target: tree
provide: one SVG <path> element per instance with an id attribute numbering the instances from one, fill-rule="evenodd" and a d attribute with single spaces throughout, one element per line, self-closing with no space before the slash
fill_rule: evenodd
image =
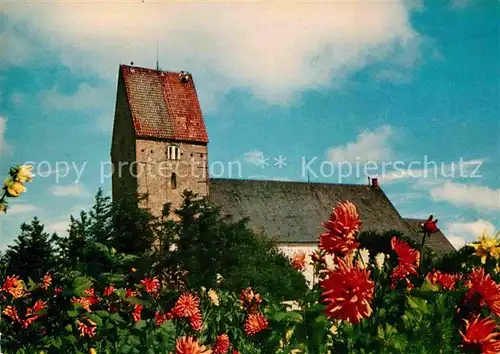
<path id="1" fill-rule="evenodd" d="M 147 254 L 151 254 L 155 240 L 155 232 L 152 227 L 157 220 L 146 210 L 140 208 L 137 199 L 126 197 L 112 202 L 109 217 L 110 226 L 109 245 L 114 248 L 119 252 L 138 255 Z M 96 235 L 96 231 L 94 231 L 93 235 Z"/>
<path id="2" fill-rule="evenodd" d="M 223 287 L 238 292 L 243 288 L 250 286 L 260 292 L 278 300 L 284 300 L 297 297 L 305 293 L 307 288 L 305 277 L 294 269 L 287 258 L 279 252 L 276 246 L 267 236 L 254 233 L 247 225 L 247 220 L 234 222 L 222 215 L 220 207 L 214 206 L 205 198 L 201 198 L 190 192 L 185 192 L 183 205 L 175 212 L 179 219 L 175 226 L 177 234 L 177 250 L 171 254 L 173 264 L 178 263 L 181 267 L 189 272 L 188 280 L 191 287 L 211 287 L 215 285 L 217 273 L 221 274 L 224 278 Z"/>
<path id="3" fill-rule="evenodd" d="M 44 226 L 36 216 L 30 224 L 24 223 L 21 226 L 21 233 L 14 242 L 15 244 L 9 247 L 5 253 L 5 257 L 7 264 L 7 273 L 19 275 L 21 278 L 26 279 L 30 278 L 36 281 L 44 276 L 48 272 L 53 270 L 56 265 L 55 256 L 55 250 L 51 243 L 51 238 L 49 234 L 44 231 Z"/>

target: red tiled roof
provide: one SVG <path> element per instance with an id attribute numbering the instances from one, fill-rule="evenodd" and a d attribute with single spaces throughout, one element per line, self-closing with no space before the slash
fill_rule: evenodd
<path id="1" fill-rule="evenodd" d="M 180 80 L 180 73 L 159 71 L 151 69 L 121 65 L 120 71 L 123 78 L 136 134 L 139 138 L 147 138 L 168 139 L 204 143 L 208 143 L 208 137 L 192 76 L 186 83 Z"/>

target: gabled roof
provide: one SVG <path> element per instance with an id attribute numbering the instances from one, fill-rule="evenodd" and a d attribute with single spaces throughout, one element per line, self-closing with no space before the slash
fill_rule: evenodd
<path id="1" fill-rule="evenodd" d="M 431 234 L 431 236 L 426 239 L 426 246 L 437 252 L 442 253 L 446 253 L 450 252 L 455 251 L 454 247 L 444 235 L 440 229 L 438 232 Z M 425 219 L 404 218 L 404 220 L 408 223 L 413 230 L 420 235 L 420 240 L 424 234 L 421 230 L 421 224 L 427 220 Z"/>
<path id="2" fill-rule="evenodd" d="M 250 227 L 256 231 L 261 231 L 280 242 L 299 243 L 316 243 L 320 234 L 325 231 L 320 222 L 327 221 L 334 206 L 341 200 L 350 200 L 357 206 L 362 222 L 361 231 L 372 231 L 384 232 L 394 230 L 398 230 L 419 243 L 418 235 L 399 214 L 380 187 L 365 185 L 333 184 L 295 182 L 228 179 L 211 179 L 209 185 L 209 199 L 215 204 L 221 207 L 224 214 L 233 216 L 236 221 L 248 216 Z"/>
<path id="3" fill-rule="evenodd" d="M 208 137 L 194 83 L 190 74 L 187 81 L 181 81 L 181 73 L 161 71 L 125 65 L 120 65 L 120 79 L 123 79 L 134 125 L 136 136 L 140 138 L 165 139 L 208 144 Z"/>

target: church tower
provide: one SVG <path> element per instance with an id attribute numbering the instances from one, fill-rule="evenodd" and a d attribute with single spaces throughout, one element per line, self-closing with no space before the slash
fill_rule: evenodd
<path id="1" fill-rule="evenodd" d="M 147 196 L 140 206 L 148 209 L 155 216 L 161 215 L 164 203 L 171 202 L 173 210 L 180 206 L 184 190 L 188 189 L 200 195 L 208 195 L 208 182 L 207 151 L 208 137 L 192 76 L 185 72 L 168 72 L 131 66 L 120 65 L 119 69 L 116 102 L 111 149 L 111 161 L 113 166 L 112 185 L 112 195 L 114 200 L 127 196 Z"/>

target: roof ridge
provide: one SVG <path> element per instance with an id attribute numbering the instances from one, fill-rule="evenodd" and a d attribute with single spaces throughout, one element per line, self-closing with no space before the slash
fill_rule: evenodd
<path id="1" fill-rule="evenodd" d="M 282 180 L 271 180 L 273 179 L 265 180 L 256 179 L 224 178 L 212 178 L 214 177 L 208 179 L 213 181 L 218 180 L 216 181 L 244 182 L 257 182 L 255 183 L 261 182 L 282 183 L 289 184 L 312 185 L 316 186 L 320 185 L 327 186 L 339 186 L 360 187 L 371 187 L 373 186 L 364 184 L 344 183 L 339 183 L 317 182 L 298 181 Z M 377 188 L 381 189 L 380 187 Z"/>
<path id="2" fill-rule="evenodd" d="M 167 73 L 179 75 L 182 71 L 175 71 L 163 70 L 159 70 L 152 68 L 145 67 L 139 66 L 134 65 L 120 64 L 120 69 L 121 69 L 125 68 L 129 70 L 132 69 L 144 71 L 147 71 L 157 73 Z"/>

